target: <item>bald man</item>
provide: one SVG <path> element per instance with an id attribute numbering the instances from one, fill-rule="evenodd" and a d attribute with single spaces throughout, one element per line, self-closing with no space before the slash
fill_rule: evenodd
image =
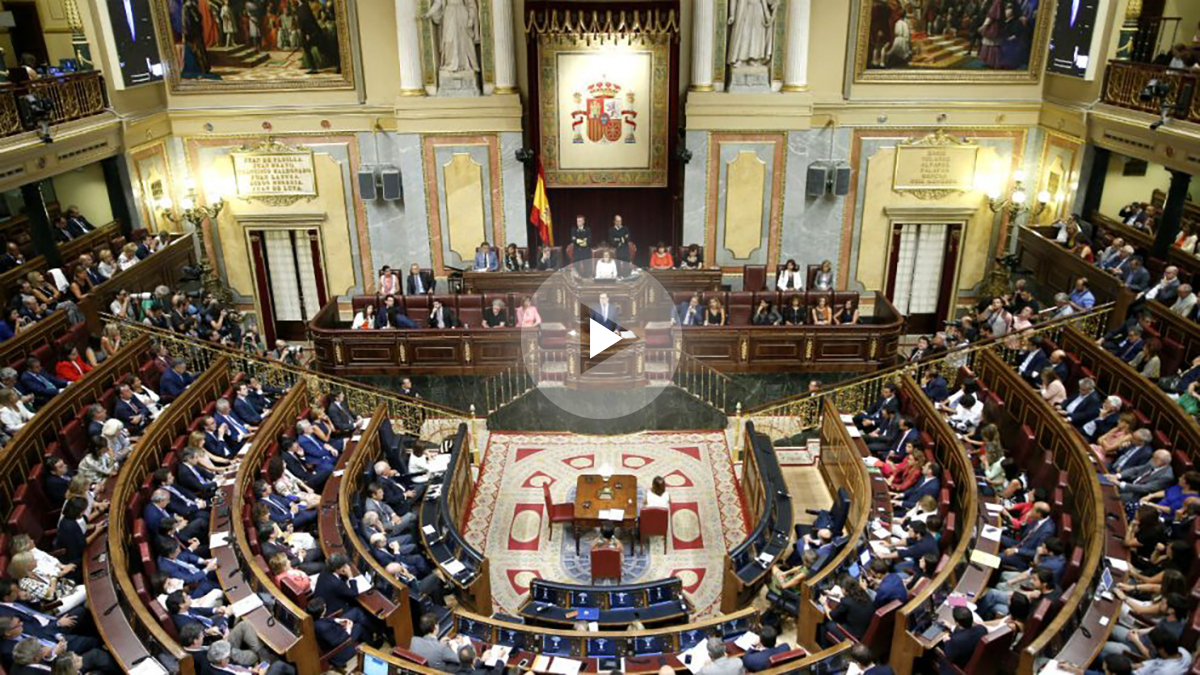
<path id="1" fill-rule="evenodd" d="M 1175 478 L 1171 464 L 1172 458 L 1170 451 L 1165 449 L 1155 450 L 1148 463 L 1127 468 L 1118 475 L 1119 480 L 1118 484 L 1121 499 L 1125 501 L 1136 501 L 1148 494 L 1166 489 L 1174 482 Z"/>

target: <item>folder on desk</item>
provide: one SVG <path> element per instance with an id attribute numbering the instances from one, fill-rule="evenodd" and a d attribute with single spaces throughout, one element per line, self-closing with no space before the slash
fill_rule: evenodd
<path id="1" fill-rule="evenodd" d="M 1001 560 L 999 556 L 995 555 L 977 549 L 972 551 L 970 557 L 970 561 L 986 567 L 994 569 L 999 568 Z"/>

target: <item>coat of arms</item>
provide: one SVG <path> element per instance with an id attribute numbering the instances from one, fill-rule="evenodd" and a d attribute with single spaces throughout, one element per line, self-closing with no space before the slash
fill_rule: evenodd
<path id="1" fill-rule="evenodd" d="M 636 143 L 635 133 L 637 112 L 633 110 L 635 94 L 631 91 L 624 92 L 624 108 L 621 100 L 622 86 L 611 82 L 603 80 L 587 86 L 589 96 L 584 104 L 583 92 L 575 92 L 574 99 L 577 109 L 570 113 L 572 119 L 573 143 L 584 144 L 584 138 L 580 127 L 587 121 L 587 137 L 591 142 L 604 144 L 619 142 L 624 136 L 624 142 L 631 144 Z"/>

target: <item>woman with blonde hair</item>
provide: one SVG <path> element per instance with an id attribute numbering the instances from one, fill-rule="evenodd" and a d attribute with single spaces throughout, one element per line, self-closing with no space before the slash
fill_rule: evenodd
<path id="1" fill-rule="evenodd" d="M 1132 442 L 1137 417 L 1131 412 L 1123 412 L 1118 417 L 1118 421 L 1114 427 L 1097 438 L 1097 442 L 1090 446 L 1102 462 L 1107 462 L 1110 457 L 1119 452 Z"/>
<path id="2" fill-rule="evenodd" d="M 819 296 L 817 300 L 817 305 L 811 309 L 811 322 L 815 325 L 832 325 L 832 309 L 826 296 Z"/>
<path id="3" fill-rule="evenodd" d="M 11 578 L 17 581 L 19 588 L 40 603 L 61 602 L 56 610 L 60 616 L 82 605 L 86 599 L 86 590 L 69 579 L 53 575 L 43 575 L 38 570 L 38 563 L 32 551 L 26 551 L 17 554 L 10 559 L 8 566 L 8 573 Z"/>
<path id="4" fill-rule="evenodd" d="M 209 471 L 217 473 L 222 473 L 233 463 L 235 458 L 225 458 L 208 451 L 205 445 L 206 436 L 204 431 L 194 431 L 189 435 L 188 446 L 199 450 L 199 465 Z"/>
<path id="5" fill-rule="evenodd" d="M 14 389 L 10 388 L 0 389 L 0 424 L 10 434 L 20 429 L 33 417 L 33 413 L 22 403 L 20 394 Z"/>
<path id="6" fill-rule="evenodd" d="M 814 280 L 813 289 L 821 291 L 829 291 L 833 290 L 834 284 L 832 263 L 828 260 L 824 260 L 816 274 Z"/>
<path id="7" fill-rule="evenodd" d="M 1040 392 L 1043 399 L 1048 403 L 1055 406 L 1059 405 L 1066 400 L 1067 394 L 1066 390 L 1057 373 L 1053 367 L 1047 367 L 1042 370 L 1041 375 L 1042 385 Z"/>
<path id="8" fill-rule="evenodd" d="M 117 260 L 117 265 L 121 271 L 127 270 L 139 262 L 136 254 L 137 248 L 136 244 L 131 242 L 124 245 Z"/>
<path id="9" fill-rule="evenodd" d="M 53 555 L 37 548 L 32 538 L 28 534 L 21 533 L 13 536 L 9 543 L 8 552 L 10 559 L 20 553 L 31 553 L 36 561 L 36 569 L 41 576 L 48 577 L 79 576 L 76 565 L 64 564 Z"/>
<path id="10" fill-rule="evenodd" d="M 105 511 L 109 505 L 109 500 L 96 500 L 92 481 L 86 476 L 77 473 L 71 480 L 65 494 L 64 503 L 76 498 L 82 498 L 86 504 L 82 517 L 86 520 L 90 521 L 96 513 Z"/>

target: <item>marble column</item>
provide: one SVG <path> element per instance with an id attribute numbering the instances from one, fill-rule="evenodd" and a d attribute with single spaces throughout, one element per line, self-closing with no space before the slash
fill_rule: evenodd
<path id="1" fill-rule="evenodd" d="M 808 89 L 807 79 L 809 32 L 811 9 L 811 0 L 788 0 L 786 16 L 787 21 L 786 36 L 783 91 L 803 91 Z"/>
<path id="2" fill-rule="evenodd" d="M 405 96 L 424 96 L 425 92 L 421 60 L 417 12 L 417 0 L 395 0 L 401 93 Z"/>
<path id="3" fill-rule="evenodd" d="M 512 0 L 492 0 L 492 9 L 494 72 L 495 79 L 493 92 L 497 94 L 508 94 L 516 92 L 513 34 L 513 21 Z"/>
<path id="4" fill-rule="evenodd" d="M 695 0 L 693 7 L 693 29 L 692 52 L 691 84 L 689 88 L 692 91 L 713 91 L 713 53 L 715 0 Z"/>

